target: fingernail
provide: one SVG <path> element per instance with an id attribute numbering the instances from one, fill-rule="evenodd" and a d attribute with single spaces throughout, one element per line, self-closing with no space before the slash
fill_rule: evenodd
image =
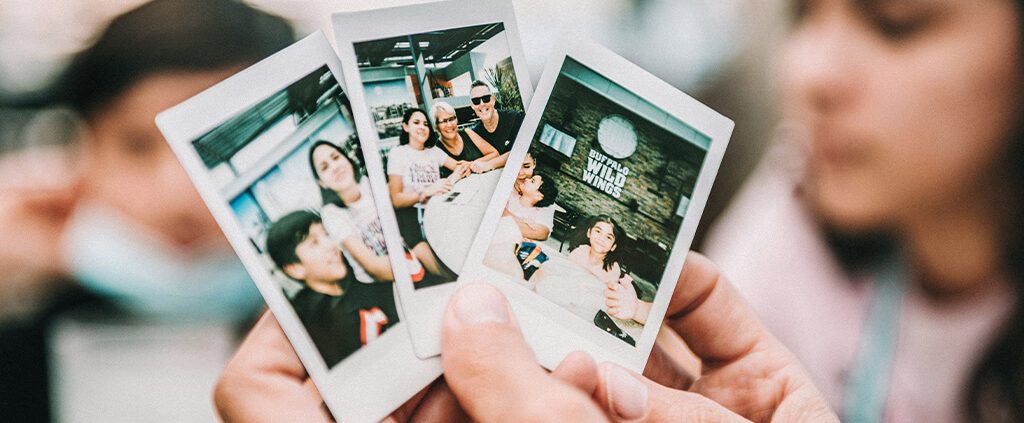
<path id="1" fill-rule="evenodd" d="M 500 292 L 495 288 L 482 283 L 473 283 L 463 287 L 454 293 L 453 304 L 455 317 L 462 323 L 472 325 L 486 323 L 507 323 L 510 319 L 507 306 Z"/>
<path id="2" fill-rule="evenodd" d="M 642 418 L 646 414 L 648 398 L 648 390 L 646 385 L 624 369 L 615 365 L 607 365 L 606 376 L 608 383 L 608 400 L 612 413 L 622 420 L 636 420 Z"/>

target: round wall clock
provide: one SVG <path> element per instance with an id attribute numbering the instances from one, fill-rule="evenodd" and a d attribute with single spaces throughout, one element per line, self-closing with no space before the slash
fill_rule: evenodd
<path id="1" fill-rule="evenodd" d="M 634 154 L 637 146 L 637 134 L 634 125 L 627 119 L 621 115 L 613 114 L 605 117 L 599 122 L 597 133 L 598 141 L 602 149 L 610 156 L 617 159 L 624 159 Z"/>

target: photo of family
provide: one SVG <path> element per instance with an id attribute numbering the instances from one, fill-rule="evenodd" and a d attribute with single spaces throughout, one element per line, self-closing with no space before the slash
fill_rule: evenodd
<path id="1" fill-rule="evenodd" d="M 402 240 L 409 246 L 422 266 L 452 282 L 459 273 L 524 117 L 524 105 L 504 24 L 498 22 L 432 31 L 353 43 L 366 103 L 379 137 L 378 145 Z M 419 289 L 432 284 L 415 284 Z"/>
<path id="2" fill-rule="evenodd" d="M 650 315 L 655 296 L 665 276 L 665 271 L 712 140 L 674 116 L 572 58 L 566 57 L 550 94 L 482 264 L 515 279 L 518 284 L 634 347 Z"/>
<path id="3" fill-rule="evenodd" d="M 233 214 L 262 259 L 268 272 L 282 289 L 329 369 L 377 338 L 399 321 L 394 290 L 395 278 L 351 114 L 348 97 L 326 65 L 277 92 L 191 142 L 219 193 L 229 203 Z M 426 246 L 413 246 L 402 253 L 413 283 L 431 284 L 440 280 L 436 270 L 416 259 L 413 252 Z"/>

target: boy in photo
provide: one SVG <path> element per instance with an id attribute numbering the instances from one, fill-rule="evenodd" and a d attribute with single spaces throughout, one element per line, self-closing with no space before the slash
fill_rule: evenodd
<path id="1" fill-rule="evenodd" d="M 540 175 L 534 175 L 525 179 L 516 185 L 506 207 L 507 214 L 514 217 L 524 238 L 536 241 L 546 240 L 550 235 L 553 226 L 555 210 L 554 203 L 558 194 L 558 190 L 554 180 Z"/>
<path id="2" fill-rule="evenodd" d="M 515 110 L 495 109 L 495 96 L 490 85 L 483 81 L 477 80 L 472 83 L 470 92 L 471 100 L 471 107 L 480 120 L 471 129 L 483 138 L 497 150 L 502 163 L 506 160 L 521 126 L 525 113 Z"/>
<path id="3" fill-rule="evenodd" d="M 283 273 L 304 286 L 291 299 L 292 305 L 324 360 L 326 366 L 330 368 L 363 346 L 375 340 L 385 331 L 399 321 L 395 305 L 392 283 L 359 283 L 335 242 L 327 234 L 319 215 L 309 210 L 291 212 L 272 224 L 267 234 L 266 249 L 271 258 Z"/>

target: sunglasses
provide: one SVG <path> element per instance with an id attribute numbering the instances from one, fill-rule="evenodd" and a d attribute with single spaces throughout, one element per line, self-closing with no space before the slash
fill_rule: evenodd
<path id="1" fill-rule="evenodd" d="M 475 97 L 471 98 L 471 101 L 473 105 L 479 105 L 482 103 L 487 103 L 491 102 L 492 98 L 492 94 L 487 94 L 489 95 L 484 95 L 479 97 Z"/>

